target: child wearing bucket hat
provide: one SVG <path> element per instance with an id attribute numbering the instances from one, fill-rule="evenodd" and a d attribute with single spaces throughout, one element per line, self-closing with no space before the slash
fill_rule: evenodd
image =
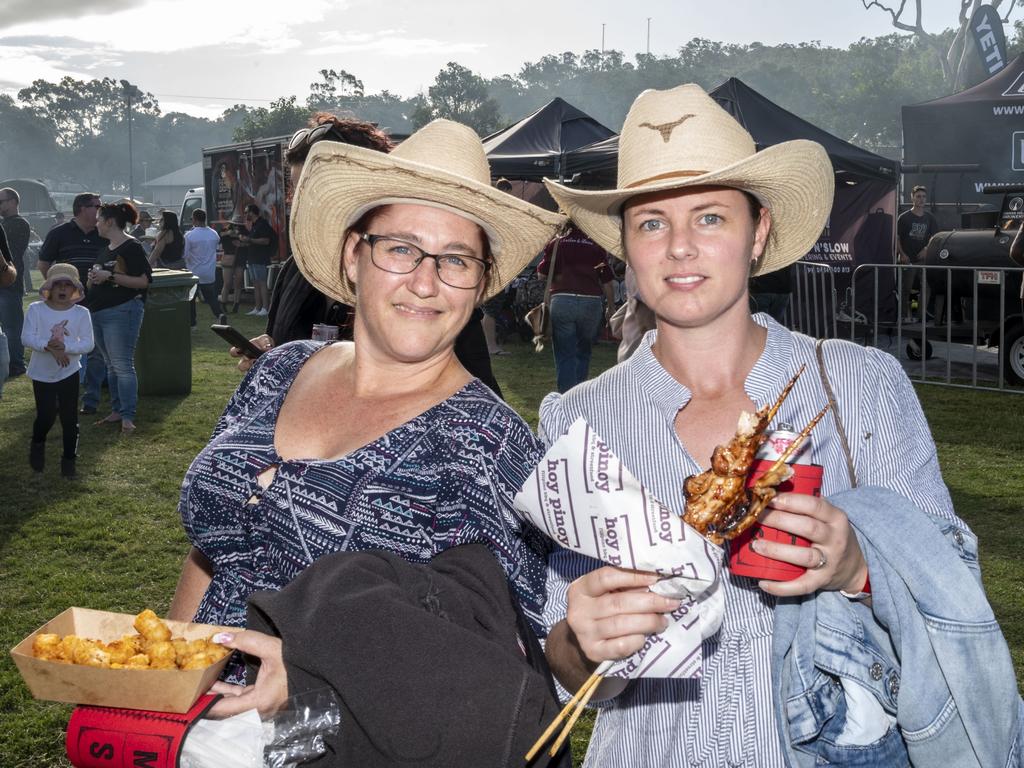
<path id="1" fill-rule="evenodd" d="M 85 294 L 76 267 L 66 264 L 54 264 L 40 290 L 41 301 L 33 302 L 26 312 L 21 341 L 33 352 L 26 373 L 33 383 L 36 413 L 30 446 L 29 463 L 34 472 L 43 472 L 45 465 L 45 440 L 50 429 L 59 415 L 62 429 L 63 447 L 60 473 L 67 478 L 74 478 L 79 432 L 77 405 L 82 354 L 90 352 L 95 347 L 90 311 L 79 304 Z"/>
<path id="2" fill-rule="evenodd" d="M 973 540 L 955 512 L 940 473 L 933 441 L 913 388 L 896 359 L 882 351 L 834 339 L 824 345 L 748 308 L 748 278 L 783 268 L 809 252 L 827 220 L 833 195 L 833 168 L 820 144 L 793 140 L 758 151 L 751 135 L 696 84 L 640 94 L 630 109 L 619 140 L 618 186 L 610 191 L 582 191 L 548 180 L 547 187 L 560 206 L 595 242 L 629 263 L 656 323 L 630 359 L 562 395 L 550 394 L 540 406 L 540 433 L 550 444 L 583 417 L 656 498 L 680 514 L 685 510 L 684 479 L 707 468 L 714 448 L 734 436 L 739 415 L 772 402 L 797 369 L 807 366 L 773 423 L 806 424 L 827 401 L 833 408 L 814 430 L 811 462 L 823 466 L 822 497 L 780 493 L 763 518 L 764 524 L 810 541 L 810 547 L 759 541 L 756 553 L 807 569 L 794 581 L 760 581 L 723 570 L 717 587 L 725 604 L 721 628 L 703 641 L 698 675 L 684 679 L 606 680 L 594 696 L 600 708 L 585 763 L 587 767 L 808 766 L 817 764 L 896 765 L 1003 765 L 1019 728 L 1013 668 L 999 631 L 957 647 L 967 659 L 932 641 L 925 632 L 927 604 L 939 596 L 944 616 L 962 618 L 977 610 L 991 621 L 983 595 L 957 596 L 955 584 L 973 584 L 970 553 L 955 543 Z M 564 688 L 575 691 L 602 661 L 629 657 L 664 627 L 680 603 L 647 591 L 652 578 L 557 549 L 549 559 L 546 654 Z M 900 547 L 935 533 L 938 564 L 906 556 Z M 946 671 L 982 668 L 985 682 L 973 681 L 969 699 Z M 939 739 L 925 738 L 924 731 L 940 721 L 951 724 Z M 904 634 L 890 648 L 888 629 L 897 622 Z M 921 738 L 904 742 L 899 730 L 916 728 Z M 901 670 L 901 657 L 915 660 Z"/>

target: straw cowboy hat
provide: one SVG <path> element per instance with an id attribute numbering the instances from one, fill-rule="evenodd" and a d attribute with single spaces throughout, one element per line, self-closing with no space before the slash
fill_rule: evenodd
<path id="1" fill-rule="evenodd" d="M 84 289 L 79 278 L 79 273 L 76 267 L 66 263 L 59 263 L 51 266 L 47 273 L 46 279 L 39 290 L 40 296 L 45 300 L 49 299 L 50 292 L 54 284 L 59 281 L 66 281 L 72 283 L 76 290 L 76 294 L 72 298 L 73 303 L 80 301 L 84 296 Z"/>
<path id="2" fill-rule="evenodd" d="M 834 191 L 833 167 L 823 147 L 815 142 L 795 139 L 757 151 L 751 135 L 698 85 L 686 84 L 666 91 L 646 90 L 637 97 L 628 113 L 619 139 L 618 189 L 605 191 L 576 190 L 545 179 L 545 185 L 563 210 L 599 245 L 625 261 L 621 239 L 622 207 L 628 199 L 645 193 L 710 185 L 732 187 L 753 194 L 771 213 L 772 225 L 769 243 L 752 274 L 763 274 L 780 269 L 805 255 L 820 236 L 832 207 Z"/>
<path id="3" fill-rule="evenodd" d="M 489 166 L 479 137 L 469 127 L 447 120 L 435 120 L 410 136 L 389 154 L 337 142 L 317 142 L 312 146 L 295 192 L 290 230 L 296 264 L 311 283 L 322 292 L 350 305 L 356 301 L 352 286 L 340 273 L 342 236 L 369 209 L 392 203 L 426 204 L 449 210 L 480 225 L 489 239 L 493 259 L 491 281 L 484 298 L 495 296 L 525 267 L 562 228 L 566 219 L 491 187 Z"/>

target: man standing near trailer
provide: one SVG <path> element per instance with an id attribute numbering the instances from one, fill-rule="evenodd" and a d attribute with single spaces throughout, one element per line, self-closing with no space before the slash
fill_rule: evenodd
<path id="1" fill-rule="evenodd" d="M 897 218 L 897 247 L 899 264 L 914 265 L 923 263 L 928 242 L 939 229 L 937 220 L 933 214 L 925 209 L 927 198 L 926 187 L 918 185 L 912 189 L 912 207 Z M 925 317 L 925 298 L 924 283 L 921 279 L 921 270 L 907 270 L 902 282 L 901 305 L 904 322 L 913 322 L 917 320 L 911 311 L 910 294 L 915 290 L 922 289 L 918 304 L 921 311 L 921 319 Z"/>

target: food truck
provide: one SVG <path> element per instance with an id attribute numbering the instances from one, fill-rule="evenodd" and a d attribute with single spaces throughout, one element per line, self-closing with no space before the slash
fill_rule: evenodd
<path id="1" fill-rule="evenodd" d="M 191 212 L 200 206 L 206 210 L 208 225 L 222 235 L 232 227 L 241 227 L 244 223 L 244 212 L 247 205 L 255 203 L 277 234 L 277 251 L 273 261 L 284 261 L 290 252 L 288 237 L 288 203 L 292 183 L 288 167 L 284 160 L 288 137 L 265 138 L 203 149 L 204 187 L 188 190 L 181 206 L 180 222 L 183 229 L 191 226 Z"/>

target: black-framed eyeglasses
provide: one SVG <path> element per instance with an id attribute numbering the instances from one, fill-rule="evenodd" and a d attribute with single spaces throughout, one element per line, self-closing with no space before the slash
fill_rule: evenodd
<path id="1" fill-rule="evenodd" d="M 312 128 L 302 128 L 294 133 L 289 142 L 287 150 L 290 153 L 296 153 L 302 150 L 307 150 L 317 141 L 334 132 L 335 127 L 333 123 L 327 122 L 318 125 Z M 335 133 L 335 138 L 339 140 L 342 138 Z"/>
<path id="2" fill-rule="evenodd" d="M 480 285 L 490 267 L 489 263 L 481 259 L 463 254 L 452 253 L 442 254 L 432 254 L 407 241 L 386 236 L 363 233 L 359 238 L 370 245 L 372 263 L 381 270 L 395 274 L 407 274 L 415 271 L 425 257 L 433 259 L 438 277 L 445 284 L 458 289 L 473 289 Z"/>

